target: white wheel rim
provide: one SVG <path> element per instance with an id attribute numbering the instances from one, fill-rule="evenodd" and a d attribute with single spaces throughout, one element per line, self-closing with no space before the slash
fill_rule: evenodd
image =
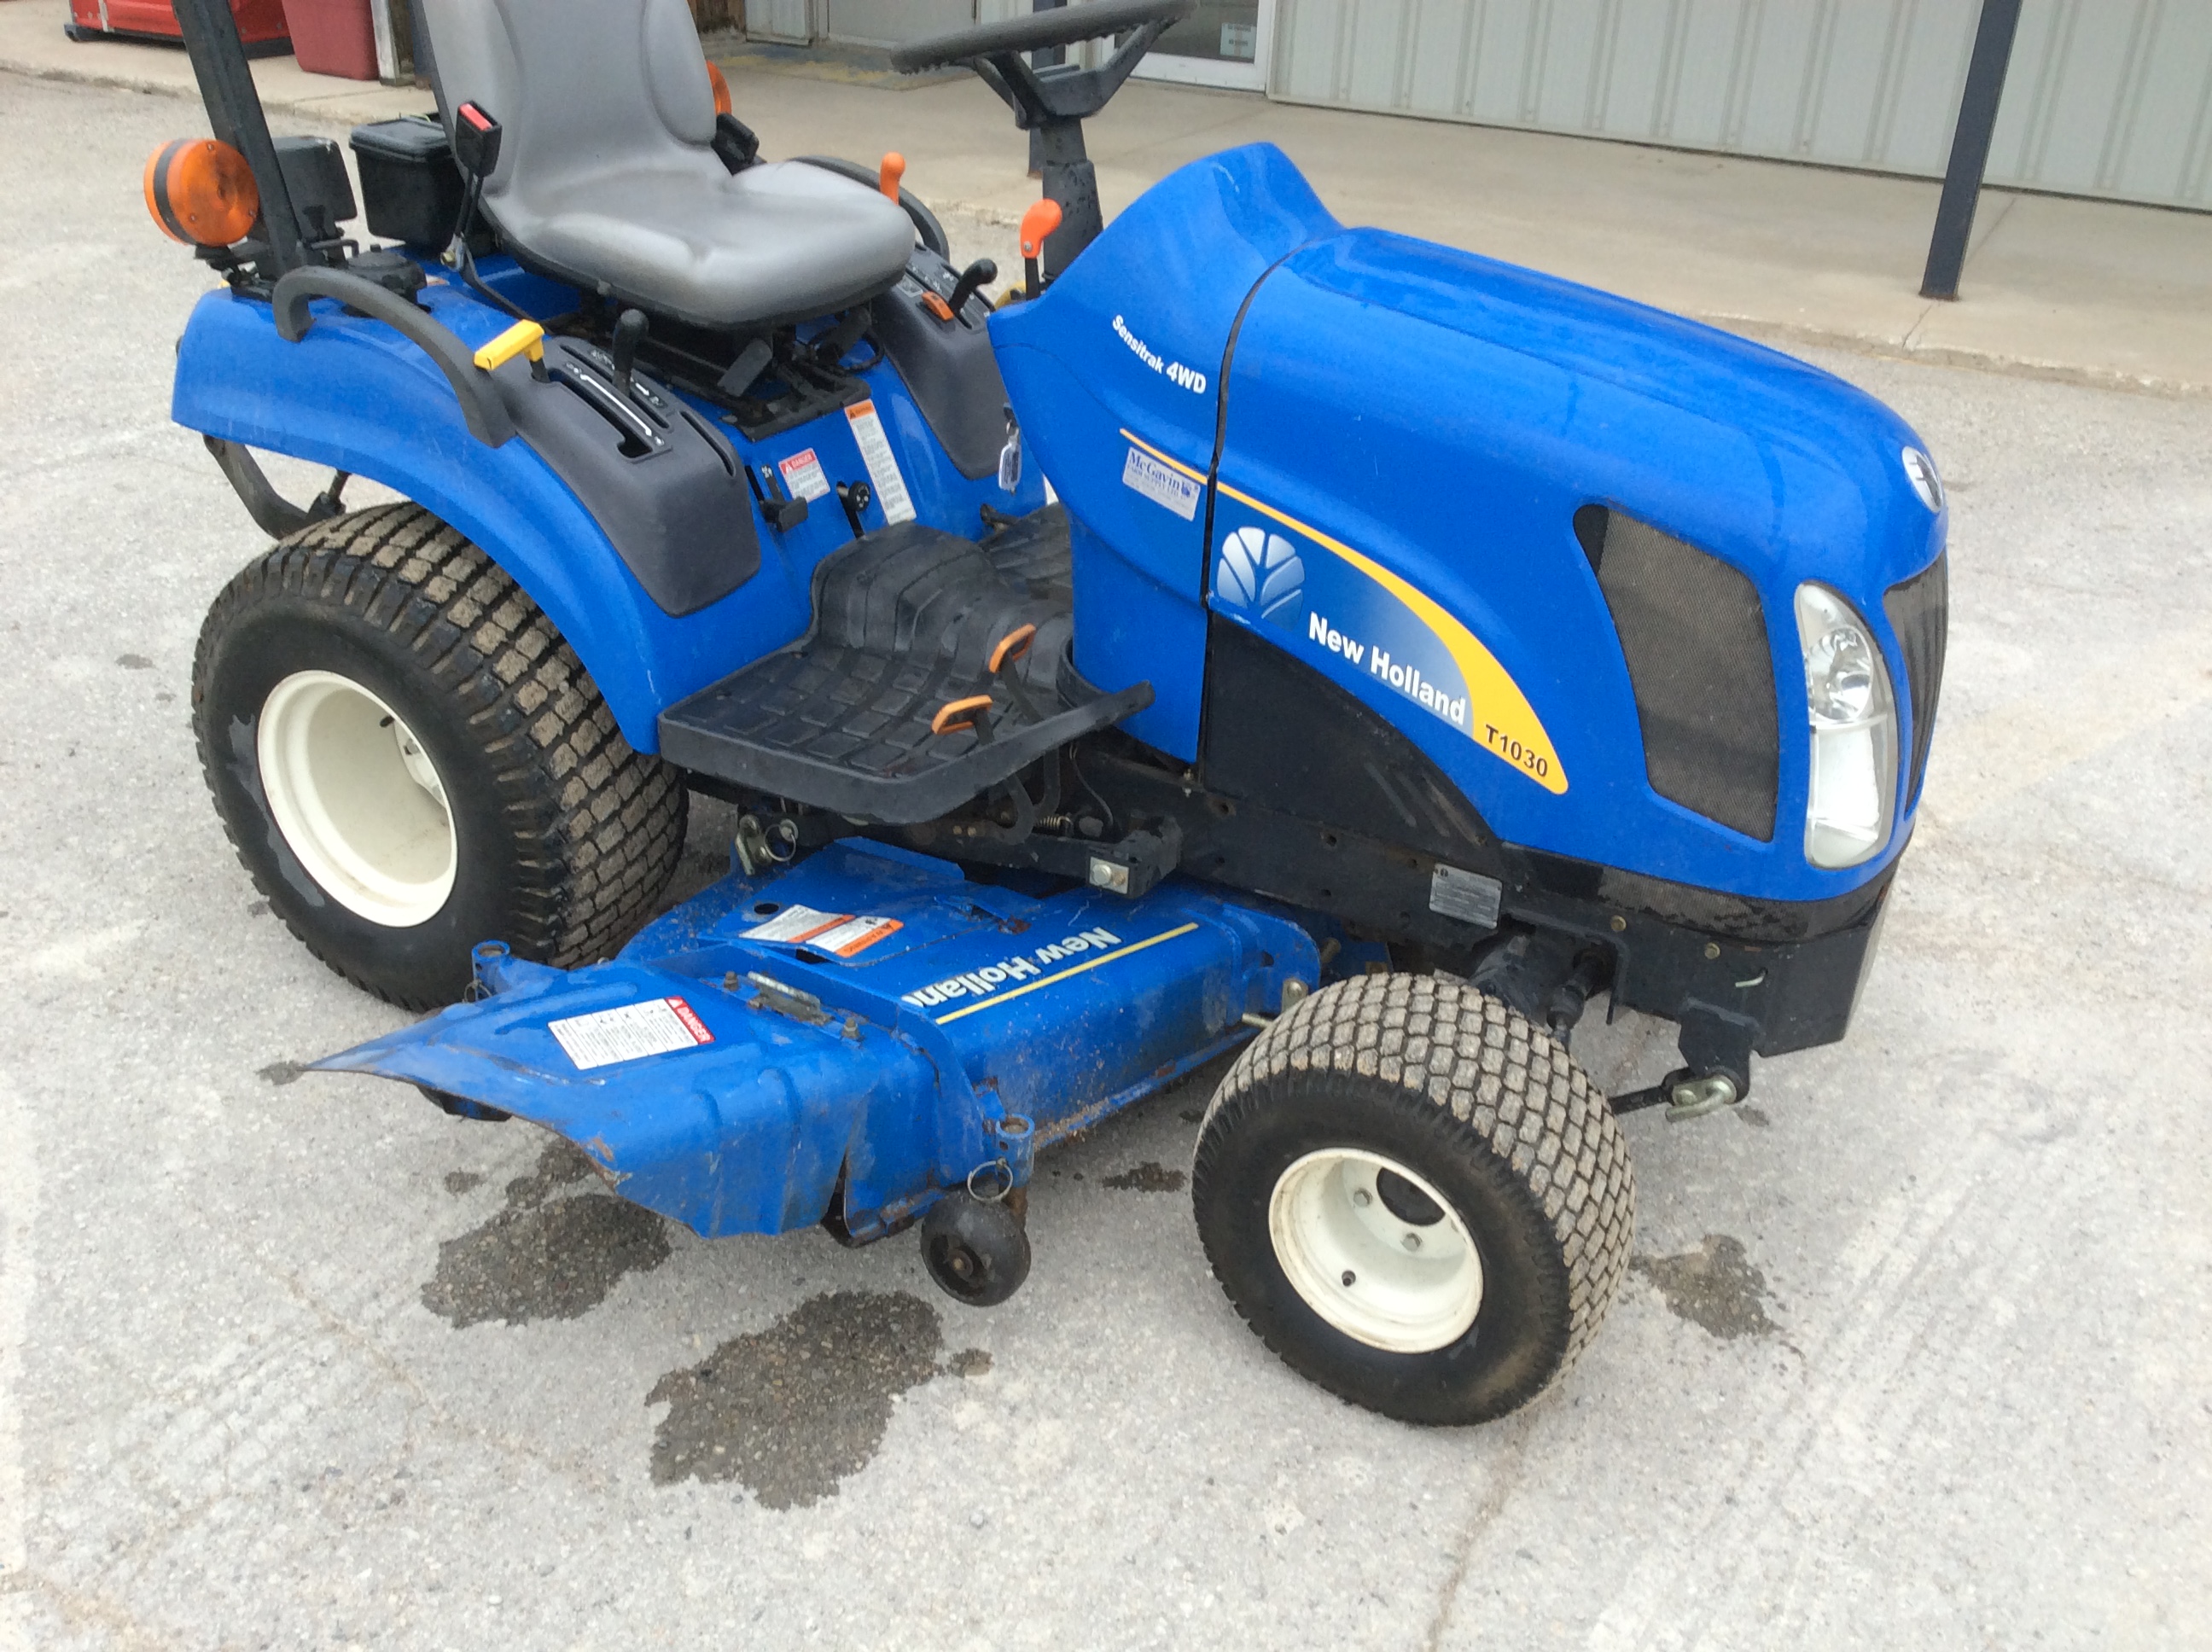
<path id="1" fill-rule="evenodd" d="M 442 781 L 428 755 L 408 726 L 376 695 L 346 676 L 311 670 L 286 677 L 271 689 L 262 707 L 257 737 L 258 757 L 265 797 L 287 845 L 320 888 L 342 906 L 368 920 L 391 927 L 412 927 L 430 920 L 445 904 L 455 881 L 459 845 Z"/>
<path id="2" fill-rule="evenodd" d="M 1308 1305 L 1332 1327 L 1364 1344 L 1391 1352 L 1421 1353 L 1447 1346 L 1465 1334 L 1480 1312 L 1485 1284 L 1480 1256 L 1461 1216 L 1433 1185 L 1401 1163 L 1365 1150 L 1337 1147 L 1309 1153 L 1288 1167 L 1277 1181 L 1269 1205 L 1270 1238 L 1285 1276 Z M 1376 1184 L 1384 1171 L 1402 1178 L 1442 1212 L 1431 1221 L 1410 1221 L 1390 1210 Z"/>

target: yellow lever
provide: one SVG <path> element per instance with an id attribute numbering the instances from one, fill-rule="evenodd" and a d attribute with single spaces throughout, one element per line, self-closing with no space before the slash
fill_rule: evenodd
<path id="1" fill-rule="evenodd" d="M 521 355 L 535 364 L 543 361 L 544 330 L 538 323 L 521 319 L 475 352 L 473 361 L 477 367 L 489 372 Z"/>

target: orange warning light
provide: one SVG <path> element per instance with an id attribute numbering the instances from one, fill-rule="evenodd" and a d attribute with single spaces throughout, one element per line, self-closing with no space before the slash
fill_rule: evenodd
<path id="1" fill-rule="evenodd" d="M 228 246 L 250 234 L 259 216 L 258 191 L 249 164 L 235 149 L 210 138 L 174 140 L 155 152 L 147 163 L 143 181 L 147 207 L 159 226 L 174 240 L 205 247 Z"/>
<path id="2" fill-rule="evenodd" d="M 706 65 L 712 91 L 714 111 L 719 115 L 733 113 L 733 106 L 732 94 L 726 77 L 720 67 L 709 60 Z"/>

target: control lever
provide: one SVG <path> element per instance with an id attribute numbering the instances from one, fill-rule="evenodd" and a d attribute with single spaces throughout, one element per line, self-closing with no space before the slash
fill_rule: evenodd
<path id="1" fill-rule="evenodd" d="M 836 483 L 834 490 L 855 538 L 860 538 L 865 532 L 865 513 L 873 499 L 873 491 L 868 482 Z"/>
<path id="2" fill-rule="evenodd" d="M 760 495 L 763 516 L 780 531 L 787 531 L 807 519 L 809 505 L 805 498 L 791 496 L 784 488 L 776 467 L 772 465 L 761 465 L 757 470 L 763 487 L 755 489 Z"/>
<path id="3" fill-rule="evenodd" d="M 621 313 L 613 328 L 611 352 L 612 371 L 617 389 L 627 398 L 635 396 L 633 371 L 637 349 L 649 331 L 649 320 L 644 312 L 629 307 Z"/>
<path id="4" fill-rule="evenodd" d="M 1042 290 L 1039 264 L 1046 241 L 1060 226 L 1063 213 L 1058 203 L 1047 197 L 1032 204 L 1024 213 L 1020 226 L 1020 250 L 1024 261 L 1024 297 L 1033 301 Z"/>
<path id="5" fill-rule="evenodd" d="M 1031 725 L 1044 720 L 1024 689 L 1019 674 L 1008 669 L 1027 656 L 1037 631 L 1035 623 L 1025 623 L 1006 635 L 995 645 L 988 660 L 988 669 L 994 680 L 1006 687 L 1018 709 Z"/>
<path id="6" fill-rule="evenodd" d="M 998 271 L 995 263 L 988 257 L 975 260 L 963 271 L 947 302 L 950 311 L 955 318 L 964 319 L 964 310 L 969 301 L 977 290 L 997 278 Z"/>
<path id="7" fill-rule="evenodd" d="M 988 694 L 961 698 L 945 702 L 932 718 L 931 733 L 939 736 L 963 731 L 974 730 L 978 745 L 989 744 L 994 733 L 991 716 L 992 701 Z"/>

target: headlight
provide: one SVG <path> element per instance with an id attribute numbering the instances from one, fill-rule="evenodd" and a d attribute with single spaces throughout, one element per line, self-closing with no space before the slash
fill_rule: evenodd
<path id="1" fill-rule="evenodd" d="M 1848 603 L 1827 588 L 1809 582 L 1798 587 L 1795 609 L 1804 664 L 1810 739 L 1810 772 L 1805 846 L 1806 859 L 1817 867 L 1842 868 L 1859 864 L 1881 850 L 1891 833 L 1898 758 L 1895 706 L 1881 653 L 1867 628 Z"/>

